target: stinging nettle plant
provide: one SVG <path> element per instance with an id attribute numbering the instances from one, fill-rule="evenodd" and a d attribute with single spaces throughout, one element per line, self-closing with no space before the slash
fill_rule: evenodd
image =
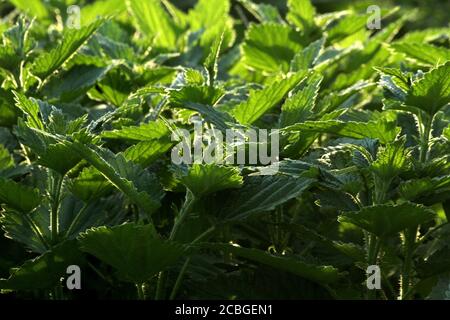
<path id="1" fill-rule="evenodd" d="M 191 8 L 181 1 L 151 0 L 128 0 L 78 1 L 77 28 L 69 27 L 71 1 L 12 0 L 1 4 L 0 95 L 0 294 L 27 299 L 300 299 L 447 299 L 450 282 L 449 226 L 450 206 L 450 30 L 442 24 L 423 27 L 431 21 L 417 21 L 417 11 L 427 10 L 427 5 L 413 10 L 401 2 L 387 1 L 381 7 L 381 29 L 366 28 L 371 14 L 365 5 L 349 5 L 338 0 L 332 7 L 307 0 L 263 1 L 197 0 Z M 279 159 L 269 164 L 249 160 L 237 161 L 174 163 L 172 156 L 178 142 L 171 138 L 178 135 L 191 139 L 202 149 L 213 148 L 219 132 L 259 132 L 273 132 L 279 144 Z M 82 290 L 70 290 L 65 286 L 68 266 L 81 266 Z M 368 266 L 379 266 L 381 288 L 375 291 L 366 286 Z M 233 157 L 240 157 L 233 141 L 223 141 Z M 254 142 L 242 138 L 241 147 L 251 152 Z M 198 126 L 205 135 L 195 139 Z"/>

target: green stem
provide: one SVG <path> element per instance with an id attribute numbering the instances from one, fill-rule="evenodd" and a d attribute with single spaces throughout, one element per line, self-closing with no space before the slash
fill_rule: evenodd
<path id="1" fill-rule="evenodd" d="M 182 267 L 179 273 L 174 286 L 173 287 L 170 295 L 169 300 L 174 300 L 175 298 L 182 281 L 183 278 L 191 259 L 189 258 L 187 258 Z"/>
<path id="2" fill-rule="evenodd" d="M 61 191 L 63 179 L 62 175 L 55 171 L 51 171 L 51 199 L 52 203 L 51 208 L 51 217 L 50 222 L 52 244 L 56 244 L 59 232 L 59 209 L 61 197 Z"/>
<path id="3" fill-rule="evenodd" d="M 84 215 L 88 206 L 88 203 L 85 203 L 81 209 L 79 211 L 75 217 L 72 221 L 68 229 L 65 234 L 65 237 L 67 237 L 71 234 L 78 223 Z"/>
<path id="4" fill-rule="evenodd" d="M 401 293 L 400 295 L 402 300 L 407 299 L 407 294 L 409 291 L 411 283 L 411 273 L 413 262 L 413 252 L 415 248 L 417 232 L 417 228 L 412 228 L 404 232 L 404 261 L 402 269 L 401 280 Z"/>
<path id="5" fill-rule="evenodd" d="M 175 299 L 175 298 L 180 286 L 185 273 L 190 262 L 190 258 L 187 258 L 180 271 L 177 278 L 174 286 L 172 289 L 169 299 L 171 300 Z M 213 232 L 215 231 L 216 227 L 212 226 L 192 241 L 191 244 L 192 245 L 200 241 L 208 236 Z"/>
<path id="6" fill-rule="evenodd" d="M 136 284 L 138 300 L 145 300 L 145 295 L 143 289 L 143 285 L 142 283 Z"/>
<path id="7" fill-rule="evenodd" d="M 423 120 L 424 117 L 420 116 L 419 118 L 422 123 L 423 121 L 423 124 L 424 128 L 420 138 L 421 138 L 420 147 L 420 159 L 421 163 L 426 161 L 428 157 L 429 141 L 431 130 L 433 117 L 426 115 L 426 121 Z"/>
<path id="8" fill-rule="evenodd" d="M 369 266 L 372 265 L 376 265 L 377 263 L 378 255 L 381 245 L 381 240 L 376 237 L 374 234 L 369 235 L 368 257 L 367 261 Z M 371 300 L 376 299 L 376 291 L 373 289 L 368 289 L 367 295 L 367 299 Z"/>
<path id="9" fill-rule="evenodd" d="M 155 300 L 161 300 L 164 298 L 165 294 L 165 286 L 166 276 L 167 278 L 166 272 L 162 272 L 164 271 L 160 272 L 159 271 L 158 278 L 156 292 L 155 296 Z"/>
<path id="10" fill-rule="evenodd" d="M 185 201 L 178 215 L 175 220 L 175 222 L 170 234 L 169 239 L 170 240 L 174 240 L 182 225 L 189 214 L 196 200 L 194 194 L 188 189 L 186 192 Z"/>
<path id="11" fill-rule="evenodd" d="M 184 203 L 176 218 L 168 240 L 174 240 L 179 232 L 180 228 L 188 216 L 196 200 L 194 194 L 188 189 L 187 189 Z M 165 295 L 165 282 L 167 277 L 166 272 L 160 272 L 159 274 L 155 299 L 158 300 L 163 299 Z"/>

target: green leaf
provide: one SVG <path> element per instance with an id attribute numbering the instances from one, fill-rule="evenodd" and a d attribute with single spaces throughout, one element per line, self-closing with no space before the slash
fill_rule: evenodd
<path id="1" fill-rule="evenodd" d="M 68 71 L 57 77 L 53 77 L 52 80 L 47 83 L 42 90 L 48 99 L 59 99 L 60 102 L 70 102 L 74 100 L 82 98 L 86 92 L 100 80 L 104 77 L 104 75 L 112 68 L 112 64 L 106 67 L 98 67 L 91 65 L 76 65 Z"/>
<path id="2" fill-rule="evenodd" d="M 126 159 L 134 162 L 139 164 L 144 167 L 148 166 L 153 162 L 159 159 L 173 146 L 173 142 L 164 140 L 163 138 L 158 140 L 142 141 L 126 149 L 123 153 Z"/>
<path id="3" fill-rule="evenodd" d="M 284 20 L 281 17 L 277 7 L 269 4 L 259 3 L 255 3 L 249 0 L 238 0 L 243 6 L 247 10 L 260 22 L 263 23 L 267 22 L 280 23 Z"/>
<path id="4" fill-rule="evenodd" d="M 148 141 L 160 139 L 168 135 L 169 134 L 169 130 L 163 121 L 157 121 L 143 123 L 139 126 L 134 126 L 124 127 L 120 129 L 109 131 L 102 131 L 102 138 L 115 139 L 119 139 L 133 141 Z"/>
<path id="5" fill-rule="evenodd" d="M 95 167 L 88 167 L 83 169 L 77 177 L 70 181 L 69 187 L 71 192 L 79 198 L 87 202 L 88 202 L 102 195 L 111 189 L 112 185 L 106 179 Z"/>
<path id="6" fill-rule="evenodd" d="M 0 172 L 6 169 L 8 169 L 14 166 L 14 160 L 7 149 L 1 144 L 0 145 Z"/>
<path id="7" fill-rule="evenodd" d="M 313 113 L 313 109 L 315 106 L 316 100 L 320 87 L 323 77 L 316 74 L 308 79 L 308 84 L 303 88 L 298 91 L 288 98 L 283 105 L 279 123 L 281 128 L 293 125 L 297 123 L 306 121 Z"/>
<path id="8" fill-rule="evenodd" d="M 176 107 L 183 108 L 188 102 L 195 103 L 212 106 L 216 104 L 220 100 L 224 94 L 223 90 L 219 88 L 209 86 L 187 85 L 178 90 L 171 90 L 169 94 L 169 98 L 171 103 Z"/>
<path id="9" fill-rule="evenodd" d="M 160 207 L 160 200 L 162 197 L 162 191 L 156 179 L 148 172 L 144 171 L 141 167 L 126 160 L 122 154 L 115 155 L 107 149 L 102 149 L 93 147 L 89 147 L 79 142 L 70 143 L 66 142 L 66 144 L 74 149 L 84 159 L 101 172 L 103 176 L 111 182 L 115 187 L 121 191 L 134 203 L 141 207 L 149 215 L 153 213 L 156 209 Z"/>
<path id="10" fill-rule="evenodd" d="M 288 0 L 287 4 L 288 8 L 287 20 L 299 28 L 303 31 L 309 33 L 315 26 L 314 17 L 316 13 L 315 9 L 310 0 Z"/>
<path id="11" fill-rule="evenodd" d="M 400 133 L 400 128 L 396 127 L 396 122 L 392 121 L 388 121 L 384 119 L 377 120 L 379 121 L 359 122 L 350 121 L 346 122 L 339 120 L 317 121 L 307 121 L 303 123 L 300 123 L 284 128 L 283 131 L 288 132 L 293 132 L 297 131 L 306 133 L 309 132 L 326 133 L 358 139 L 367 138 L 379 139 L 380 142 L 384 144 L 388 143 L 394 140 L 396 136 Z"/>
<path id="12" fill-rule="evenodd" d="M 177 173 L 178 179 L 198 198 L 208 194 L 216 192 L 220 190 L 240 188 L 244 182 L 238 168 L 234 167 L 215 165 L 217 164 L 193 164 L 184 173 L 181 169 Z"/>
<path id="13" fill-rule="evenodd" d="M 407 42 L 396 42 L 390 45 L 395 51 L 403 53 L 408 57 L 428 66 L 434 66 L 442 64 L 450 60 L 450 50 L 444 47 L 438 47 L 427 43 Z"/>
<path id="14" fill-rule="evenodd" d="M 34 100 L 29 99 L 21 93 L 13 91 L 15 98 L 16 105 L 27 117 L 27 122 L 31 127 L 39 129 L 43 129 L 43 123 L 39 117 L 40 109 L 38 103 Z"/>
<path id="15" fill-rule="evenodd" d="M 41 197 L 38 190 L 18 183 L 14 181 L 0 178 L 0 202 L 10 207 L 18 210 L 22 212 L 30 212 L 39 205 L 41 201 Z"/>
<path id="16" fill-rule="evenodd" d="M 188 22 L 190 26 L 190 31 L 199 34 L 199 44 L 202 49 L 204 59 L 208 56 L 217 39 L 223 35 L 223 42 L 221 46 L 222 50 L 229 47 L 233 44 L 235 36 L 233 29 L 233 20 L 229 15 L 231 4 L 229 0 L 199 0 L 193 8 L 188 13 Z"/>
<path id="17" fill-rule="evenodd" d="M 448 126 L 445 130 L 444 128 L 443 135 L 447 138 L 445 139 L 450 140 L 450 124 L 449 127 Z"/>
<path id="18" fill-rule="evenodd" d="M 159 239 L 152 225 L 137 225 L 132 223 L 128 223 L 113 227 L 104 227 L 94 228 L 81 235 L 79 239 L 82 250 L 93 255 L 117 269 L 120 275 L 126 280 L 134 283 L 141 284 L 160 272 L 173 265 L 186 251 L 184 247 L 176 243 Z"/>
<path id="19" fill-rule="evenodd" d="M 125 1 L 121 0 L 99 0 L 86 4 L 81 7 L 80 15 L 81 25 L 84 26 L 94 22 L 100 17 L 105 17 L 112 16 L 116 14 L 118 15 L 126 10 L 126 5 Z"/>
<path id="20" fill-rule="evenodd" d="M 10 1 L 15 7 L 19 9 L 23 12 L 27 12 L 30 16 L 35 16 L 38 18 L 42 19 L 47 18 L 49 14 L 46 7 L 45 6 L 42 2 L 41 0 L 28 1 L 26 0 L 10 0 Z"/>
<path id="21" fill-rule="evenodd" d="M 177 38 L 180 32 L 179 29 L 171 18 L 161 5 L 160 0 L 149 0 L 145 1 L 137 0 L 127 0 L 127 5 L 129 10 L 135 21 L 137 28 L 143 36 L 154 40 L 154 44 L 158 47 L 165 48 L 173 51 L 177 45 Z"/>
<path id="22" fill-rule="evenodd" d="M 30 52 L 33 48 L 34 42 L 30 36 L 30 32 L 33 21 L 29 22 L 23 17 L 19 17 L 15 25 L 14 25 L 4 32 L 2 38 L 2 45 L 0 48 L 0 67 L 11 72 L 14 77 L 15 85 L 19 87 L 24 84 L 23 83 L 24 78 L 20 79 L 21 69 L 20 71 L 22 61 L 26 60 Z"/>
<path id="23" fill-rule="evenodd" d="M 407 169 L 410 163 L 410 151 L 405 146 L 405 139 L 401 139 L 387 144 L 384 148 L 382 147 L 378 150 L 377 159 L 371 164 L 370 169 L 376 175 L 381 179 L 385 181 L 389 181 Z"/>
<path id="24" fill-rule="evenodd" d="M 423 111 L 429 115 L 432 116 L 450 102 L 450 62 L 447 63 L 429 71 L 420 79 L 414 82 L 406 98 L 405 104 L 411 106 L 415 107 Z"/>
<path id="25" fill-rule="evenodd" d="M 229 192 L 226 199 L 221 199 L 221 215 L 227 220 L 237 220 L 244 219 L 250 215 L 255 213 L 269 211 L 274 209 L 281 204 L 300 195 L 308 189 L 316 180 L 312 178 L 303 178 L 305 177 L 294 178 L 283 176 L 271 176 L 252 176 L 245 179 L 244 186 L 238 190 Z"/>
<path id="26" fill-rule="evenodd" d="M 399 195 L 405 199 L 412 201 L 416 201 L 419 197 L 420 198 L 428 197 L 441 192 L 445 193 L 450 192 L 450 175 L 435 177 L 428 177 L 406 181 L 402 183 L 399 187 Z"/>
<path id="27" fill-rule="evenodd" d="M 64 174 L 76 165 L 81 159 L 77 152 L 70 147 L 61 143 L 52 135 L 44 131 L 38 129 L 30 128 L 20 121 L 16 131 L 16 132 L 19 139 L 23 144 L 27 146 L 35 153 L 39 156 L 39 162 L 40 164 L 53 169 L 62 174 Z M 66 161 L 60 161 L 63 157 Z"/>
<path id="28" fill-rule="evenodd" d="M 60 283 L 60 279 L 67 276 L 67 267 L 71 265 L 76 265 L 81 266 L 84 262 L 84 258 L 82 254 L 79 250 L 75 241 L 67 241 L 55 247 L 35 259 L 26 261 L 24 264 L 17 268 L 12 269 L 9 279 L 0 279 L 0 289 L 19 290 L 49 289 Z"/>
<path id="29" fill-rule="evenodd" d="M 368 16 L 363 14 L 359 15 L 348 14 L 337 21 L 332 23 L 327 26 L 327 44 L 332 44 L 339 47 L 347 47 L 354 44 L 358 41 L 365 41 L 368 36 L 368 32 L 366 31 L 366 27 Z"/>
<path id="30" fill-rule="evenodd" d="M 314 67 L 313 66 L 317 63 L 318 59 L 322 52 L 324 47 L 325 42 L 325 38 L 322 38 L 313 42 L 301 51 L 295 55 L 293 59 L 290 64 L 290 71 L 297 72 L 303 70 L 307 70 Z"/>
<path id="31" fill-rule="evenodd" d="M 351 223 L 382 238 L 395 235 L 395 234 L 407 229 L 412 228 L 429 221 L 433 219 L 435 215 L 434 211 L 423 206 L 411 203 L 402 203 L 404 204 L 392 205 L 377 205 L 369 207 L 365 207 L 357 212 L 349 212 L 342 214 L 339 218 L 339 222 Z"/>
<path id="32" fill-rule="evenodd" d="M 48 52 L 45 52 L 37 57 L 31 68 L 31 72 L 35 75 L 44 80 L 60 68 L 77 53 L 77 52 L 87 41 L 96 30 L 103 24 L 104 20 L 100 20 L 80 29 L 68 29 L 63 33 L 61 43 Z"/>
<path id="33" fill-rule="evenodd" d="M 269 23 L 263 24 L 251 24 L 246 34 L 244 42 L 242 46 L 243 62 L 249 68 L 270 73 L 276 73 L 280 71 L 287 72 L 291 61 L 298 52 L 302 49 L 305 42 L 301 34 L 286 25 Z"/>
<path id="34" fill-rule="evenodd" d="M 299 276 L 313 281 L 320 284 L 326 284 L 336 282 L 340 277 L 339 270 L 331 266 L 323 266 L 310 264 L 303 261 L 298 258 L 272 255 L 267 252 L 257 249 L 251 249 L 233 245 L 216 243 L 215 243 L 201 245 L 207 248 L 225 252 L 259 263 L 269 266 L 273 268 L 292 273 Z"/>
<path id="35" fill-rule="evenodd" d="M 224 37 L 224 33 L 222 33 L 220 37 L 216 39 L 211 49 L 211 51 L 205 61 L 204 66 L 207 71 L 208 75 L 208 84 L 209 86 L 213 86 L 215 79 L 216 81 L 218 70 L 218 60 L 223 41 Z"/>
<path id="36" fill-rule="evenodd" d="M 268 111 L 280 103 L 287 94 L 291 90 L 301 81 L 305 78 L 306 74 L 307 73 L 301 72 L 292 76 L 266 86 L 264 89 L 258 90 L 252 90 L 250 91 L 248 100 L 241 103 L 232 110 L 232 114 L 241 124 L 252 124 Z"/>

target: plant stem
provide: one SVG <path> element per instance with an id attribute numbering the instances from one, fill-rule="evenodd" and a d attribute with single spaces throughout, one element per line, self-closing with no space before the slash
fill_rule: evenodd
<path id="1" fill-rule="evenodd" d="M 143 289 L 143 285 L 142 283 L 138 283 L 136 284 L 138 300 L 145 300 L 145 295 Z"/>
<path id="2" fill-rule="evenodd" d="M 417 227 L 404 231 L 404 260 L 401 277 L 401 293 L 400 295 L 402 300 L 407 299 L 407 294 L 410 288 L 411 282 L 411 272 L 413 261 L 413 252 L 415 248 L 417 232 Z"/>
<path id="3" fill-rule="evenodd" d="M 196 199 L 195 198 L 194 194 L 188 189 L 186 192 L 185 201 L 178 215 L 178 217 L 176 217 L 175 222 L 170 234 L 169 239 L 170 240 L 174 240 L 181 226 L 189 214 Z"/>
<path id="4" fill-rule="evenodd" d="M 170 295 L 169 300 L 174 300 L 180 286 L 185 273 L 190 262 L 191 258 L 187 258 L 182 267 L 179 273 L 174 286 L 173 287 Z"/>
<path id="5" fill-rule="evenodd" d="M 430 116 L 426 116 L 427 121 L 423 121 L 424 117 L 420 116 L 420 121 L 423 122 L 423 126 L 424 126 L 423 132 L 420 138 L 421 138 L 420 145 L 420 160 L 421 162 L 425 162 L 427 160 L 428 156 L 429 141 L 431 130 L 433 118 Z"/>
<path id="6" fill-rule="evenodd" d="M 187 189 L 184 203 L 176 218 L 168 240 L 174 240 L 179 232 L 181 226 L 189 214 L 196 199 L 193 193 L 188 189 Z M 162 299 L 165 295 L 165 287 L 166 273 L 163 271 L 159 273 L 157 285 L 157 289 L 155 299 L 158 300 Z"/>
<path id="7" fill-rule="evenodd" d="M 164 290 L 165 288 L 166 272 L 162 271 L 158 274 L 157 288 L 156 289 L 155 300 L 160 300 L 164 298 L 165 290 Z"/>
<path id="8" fill-rule="evenodd" d="M 180 271 L 174 286 L 172 289 L 169 299 L 171 300 L 175 299 L 176 295 L 178 291 L 185 273 L 190 262 L 190 258 L 187 258 Z M 192 241 L 191 244 L 192 245 L 196 243 L 205 238 L 213 232 L 217 228 L 214 226 L 212 226 Z"/>
<path id="9" fill-rule="evenodd" d="M 371 265 L 376 265 L 377 263 L 378 254 L 381 244 L 381 240 L 376 237 L 375 235 L 371 234 L 369 236 L 368 257 L 367 259 L 369 267 Z M 367 295 L 367 299 L 371 300 L 376 299 L 376 291 L 373 289 L 368 289 Z"/>
<path id="10" fill-rule="evenodd" d="M 51 170 L 50 175 L 51 173 L 51 199 L 52 203 L 51 208 L 51 217 L 50 222 L 52 244 L 56 243 L 59 231 L 59 210 L 63 177 L 62 175 L 55 171 Z"/>

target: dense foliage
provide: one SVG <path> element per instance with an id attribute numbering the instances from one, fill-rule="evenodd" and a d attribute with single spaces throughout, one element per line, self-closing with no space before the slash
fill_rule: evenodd
<path id="1" fill-rule="evenodd" d="M 380 28 L 367 28 L 375 14 L 367 9 L 369 2 L 321 1 L 298 0 L 255 2 L 248 0 L 203 0 L 179 3 L 163 0 L 40 1 L 12 0 L 0 5 L 1 19 L 0 76 L 0 290 L 4 297 L 52 299 L 109 298 L 130 299 L 441 299 L 450 298 L 450 161 L 450 38 L 447 1 L 431 1 L 416 9 L 412 1 L 382 1 Z M 238 165 L 211 163 L 177 164 L 172 161 L 172 149 L 178 142 L 170 137 L 182 128 L 193 132 L 194 124 L 205 129 L 277 129 L 280 137 L 280 161 L 270 165 L 252 164 Z M 82 283 L 81 291 L 66 288 L 68 266 L 80 266 Z M 375 265 L 381 270 L 381 290 L 368 290 L 366 268 Z M 213 136 L 199 142 L 205 146 L 212 144 Z"/>

